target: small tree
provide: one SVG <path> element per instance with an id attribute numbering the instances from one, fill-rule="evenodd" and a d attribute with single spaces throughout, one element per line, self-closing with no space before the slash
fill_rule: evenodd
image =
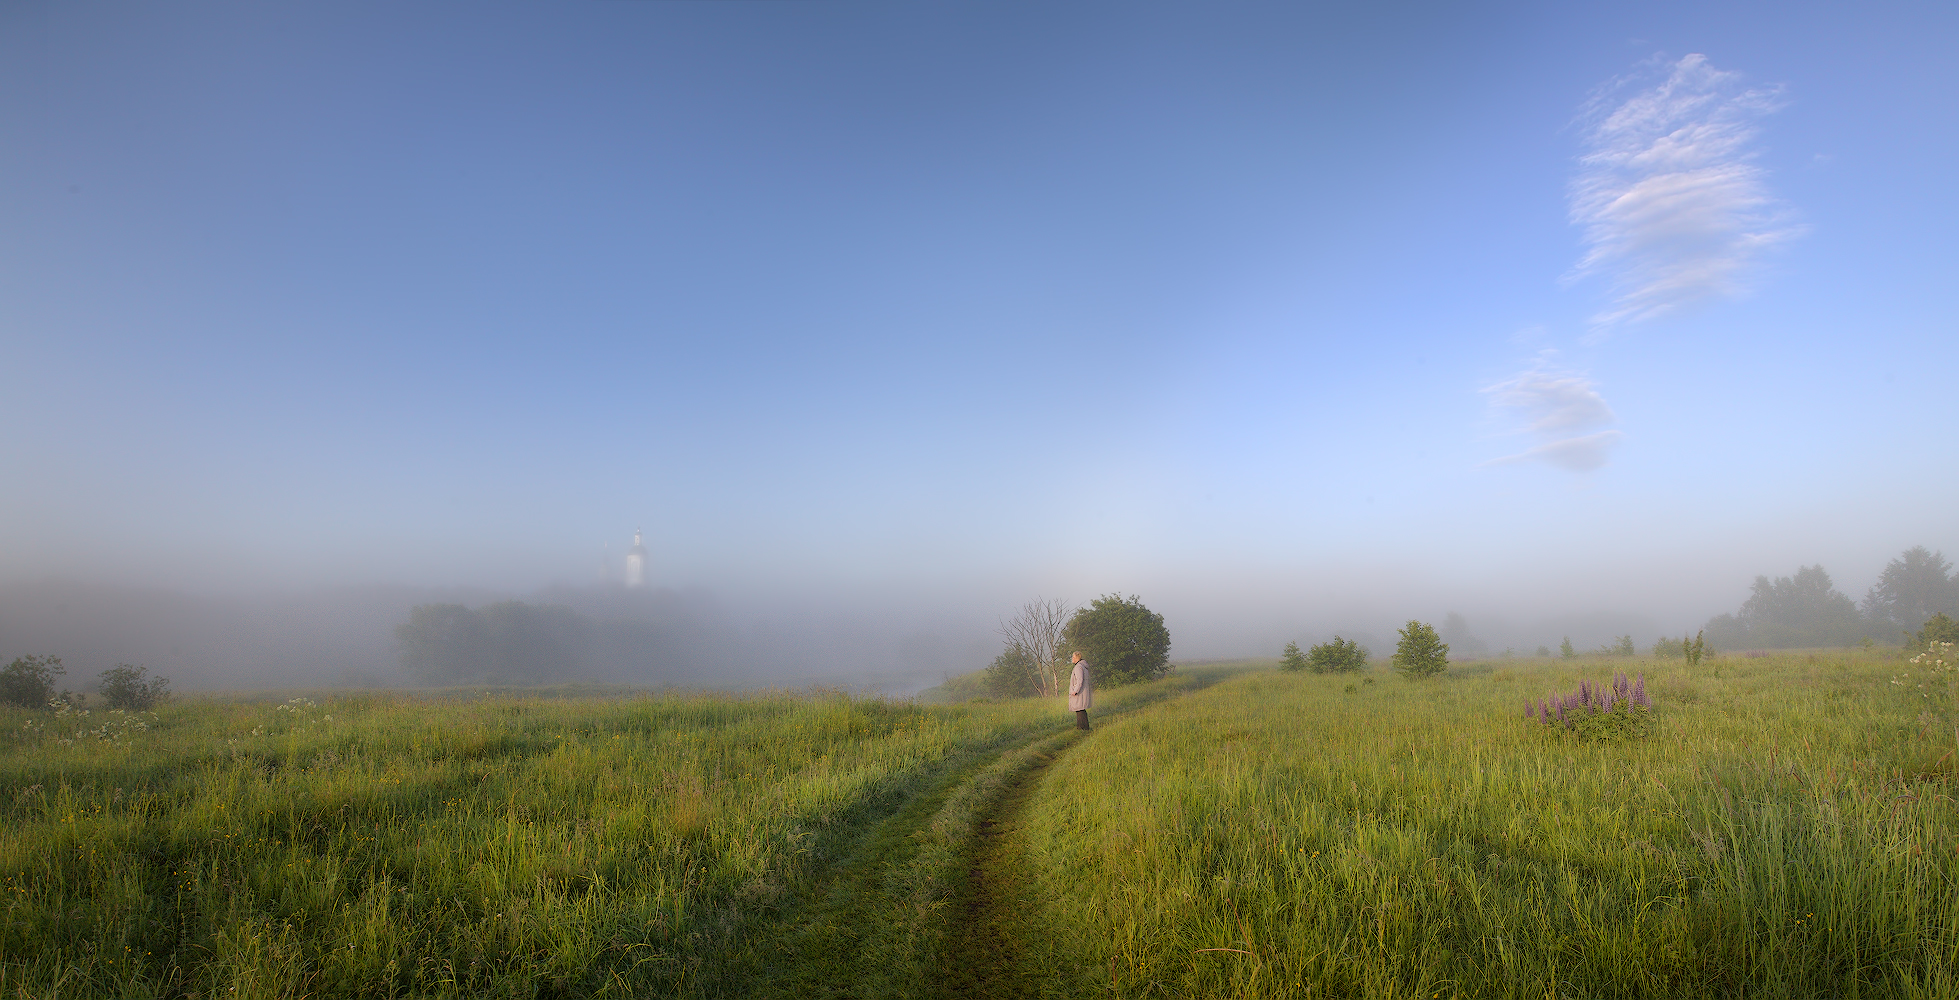
<path id="1" fill-rule="evenodd" d="M 108 708 L 141 711 L 152 709 L 168 697 L 169 681 L 165 678 L 148 678 L 145 668 L 124 663 L 102 672 L 98 678 L 98 685 Z"/>
<path id="2" fill-rule="evenodd" d="M 1577 654 L 1569 636 L 1565 636 L 1560 647 L 1560 656 L 1564 659 L 1570 659 L 1575 658 Z"/>
<path id="3" fill-rule="evenodd" d="M 1067 656 L 1061 649 L 1062 636 L 1074 609 L 1062 600 L 1037 597 L 1022 606 L 1011 618 L 1002 619 L 997 631 L 1006 641 L 1009 649 L 1018 649 L 1023 653 L 1034 673 L 1038 693 L 1044 697 L 1059 694 L 1062 673 L 1061 668 Z"/>
<path id="4" fill-rule="evenodd" d="M 1365 670 L 1371 653 L 1355 640 L 1346 640 L 1336 635 L 1331 642 L 1315 645 L 1309 650 L 1307 657 L 1310 668 L 1314 673 L 1341 673 Z"/>
<path id="5" fill-rule="evenodd" d="M 1941 612 L 1932 616 L 1915 635 L 1917 646 L 1922 649 L 1930 648 L 1933 643 L 1948 642 L 1959 643 L 1959 623 Z"/>
<path id="6" fill-rule="evenodd" d="M 1308 663 L 1306 657 L 1301 651 L 1296 641 L 1289 641 L 1285 647 L 1281 659 L 1281 669 L 1291 672 L 1299 672 L 1307 669 Z"/>
<path id="7" fill-rule="evenodd" d="M 1682 639 L 1682 653 L 1689 665 L 1695 666 L 1699 665 L 1708 649 L 1704 639 L 1704 629 L 1696 632 L 1695 639 L 1690 643 Z"/>
<path id="8" fill-rule="evenodd" d="M 1409 679 L 1421 679 L 1436 675 L 1446 669 L 1449 646 L 1441 640 L 1434 627 L 1419 621 L 1411 620 L 1399 631 L 1400 639 L 1392 661 L 1395 669 Z"/>
<path id="9" fill-rule="evenodd" d="M 1546 645 L 1541 645 L 1536 648 L 1535 655 L 1539 657 L 1548 657 L 1551 655 L 1551 651 Z"/>
<path id="10" fill-rule="evenodd" d="M 1021 647 L 1010 646 L 997 657 L 985 671 L 985 685 L 989 693 L 997 697 L 1028 697 L 1042 694 L 1042 682 L 1032 656 Z"/>
<path id="11" fill-rule="evenodd" d="M 66 673 L 59 656 L 20 656 L 0 672 L 0 702 L 26 708 L 43 708 L 56 696 L 54 677 Z"/>
<path id="12" fill-rule="evenodd" d="M 1087 608 L 1078 609 L 1069 620 L 1063 633 L 1062 652 L 1079 651 L 1090 661 L 1097 684 L 1113 685 L 1155 679 L 1169 672 L 1168 656 L 1171 640 L 1161 615 L 1150 610 L 1134 594 L 1127 598 L 1112 594 L 1097 599 Z"/>

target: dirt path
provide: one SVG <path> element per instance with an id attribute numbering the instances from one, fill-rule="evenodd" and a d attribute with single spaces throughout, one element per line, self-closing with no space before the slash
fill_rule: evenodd
<path id="1" fill-rule="evenodd" d="M 1078 736 L 1033 755 L 1030 764 L 1007 780 L 985 816 L 978 821 L 967 885 L 956 904 L 956 930 L 945 949 L 940 995 L 961 998 L 1031 998 L 1041 995 L 1039 974 L 1023 960 L 1023 928 L 1027 914 L 1040 908 L 1027 879 L 1022 816 L 1053 761 L 1081 740 Z"/>

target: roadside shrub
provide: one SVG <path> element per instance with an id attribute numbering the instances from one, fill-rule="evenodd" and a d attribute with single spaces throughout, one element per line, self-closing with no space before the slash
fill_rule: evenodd
<path id="1" fill-rule="evenodd" d="M 1300 650 L 1296 641 L 1289 641 L 1284 648 L 1281 659 L 1281 669 L 1291 672 L 1298 672 L 1307 669 L 1308 662 L 1304 654 Z"/>
<path id="2" fill-rule="evenodd" d="M 1526 703 L 1525 718 L 1536 718 L 1541 723 L 1582 739 L 1603 742 L 1620 742 L 1649 736 L 1654 727 L 1652 698 L 1646 692 L 1643 672 L 1630 681 L 1623 672 L 1616 672 L 1610 686 L 1581 681 L 1578 691 L 1565 695 L 1551 695 L 1535 703 Z"/>
<path id="3" fill-rule="evenodd" d="M 1428 678 L 1446 670 L 1449 646 L 1442 642 L 1434 627 L 1412 619 L 1399 631 L 1400 637 L 1392 662 L 1395 669 L 1410 680 Z"/>
<path id="4" fill-rule="evenodd" d="M 1033 696 L 1040 693 L 1038 673 L 1033 657 L 1023 648 L 1016 646 L 1003 651 L 984 672 L 985 686 L 988 692 L 994 696 L 1016 698 Z"/>
<path id="5" fill-rule="evenodd" d="M 26 708 L 41 708 L 56 698 L 55 677 L 66 673 L 59 656 L 20 656 L 0 672 L 0 702 Z"/>
<path id="6" fill-rule="evenodd" d="M 1306 656 L 1311 671 L 1318 674 L 1354 672 L 1366 669 L 1371 653 L 1355 640 L 1346 640 L 1336 635 L 1332 641 L 1313 646 Z"/>
<path id="7" fill-rule="evenodd" d="M 124 663 L 102 672 L 97 680 L 107 708 L 112 710 L 147 711 L 168 698 L 169 680 L 161 677 L 149 678 L 145 668 Z"/>

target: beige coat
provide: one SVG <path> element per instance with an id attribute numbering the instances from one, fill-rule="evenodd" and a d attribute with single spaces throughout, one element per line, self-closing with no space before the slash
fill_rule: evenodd
<path id="1" fill-rule="evenodd" d="M 1088 661 L 1082 660 L 1075 663 L 1071 675 L 1069 691 L 1069 711 L 1084 711 L 1092 708 L 1093 683 Z"/>

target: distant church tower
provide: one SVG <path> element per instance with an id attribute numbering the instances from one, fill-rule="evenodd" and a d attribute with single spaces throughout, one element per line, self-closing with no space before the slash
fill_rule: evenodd
<path id="1" fill-rule="evenodd" d="M 636 529 L 633 544 L 626 554 L 625 567 L 625 586 L 633 588 L 642 587 L 645 583 L 645 573 L 648 552 L 643 544 L 640 531 Z"/>

